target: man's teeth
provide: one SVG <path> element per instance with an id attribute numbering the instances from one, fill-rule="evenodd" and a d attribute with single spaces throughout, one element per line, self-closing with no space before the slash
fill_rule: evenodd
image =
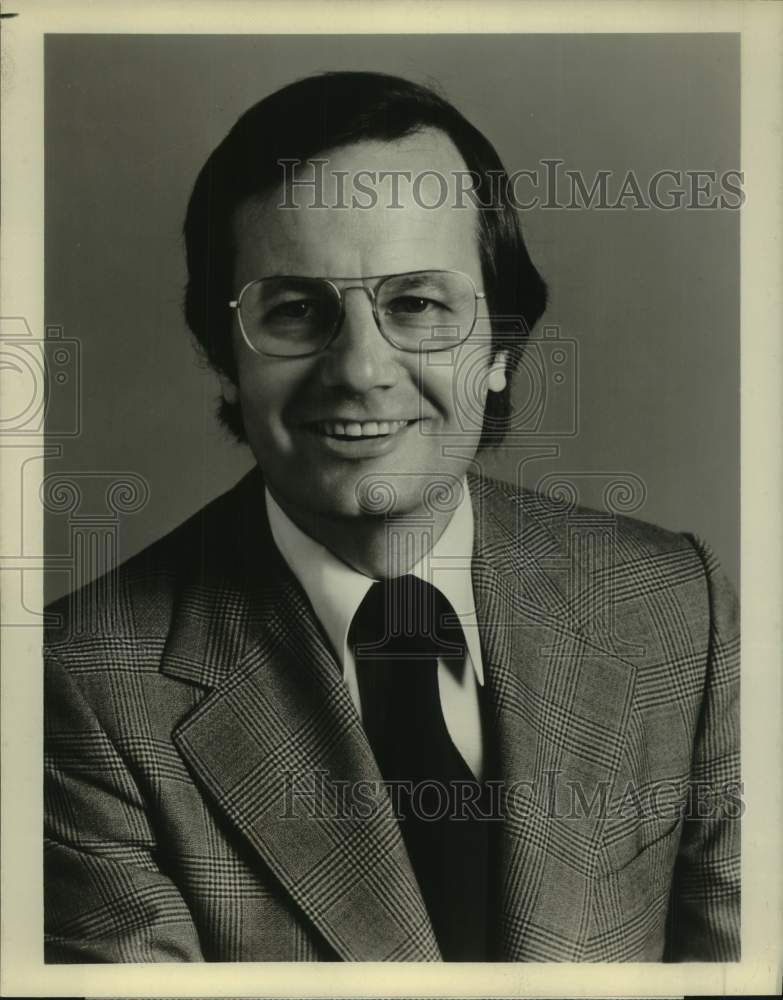
<path id="1" fill-rule="evenodd" d="M 320 424 L 321 431 L 329 436 L 354 437 L 372 437 L 389 435 L 396 433 L 408 424 L 407 420 L 389 421 L 344 422 L 334 421 L 325 421 Z"/>

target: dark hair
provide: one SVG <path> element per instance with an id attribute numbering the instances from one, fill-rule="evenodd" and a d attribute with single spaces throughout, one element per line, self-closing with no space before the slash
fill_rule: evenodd
<path id="1" fill-rule="evenodd" d="M 483 279 L 492 325 L 493 347 L 509 351 L 509 375 L 517 367 L 526 336 L 518 334 L 520 318 L 529 332 L 546 306 L 546 286 L 528 256 L 516 211 L 505 196 L 507 176 L 493 145 L 446 100 L 429 88 L 390 75 L 364 72 L 330 72 L 308 77 L 287 86 L 258 102 L 241 116 L 201 169 L 189 201 L 184 228 L 188 275 L 184 304 L 186 321 L 213 367 L 236 382 L 236 369 L 231 340 L 232 313 L 227 304 L 233 296 L 234 243 L 233 226 L 236 211 L 248 198 L 265 194 L 281 184 L 280 159 L 306 160 L 324 151 L 367 140 L 395 140 L 427 128 L 440 130 L 450 138 L 472 173 L 479 216 L 479 243 Z M 500 441 L 510 413 L 510 384 L 504 392 L 488 394 L 480 446 Z M 219 417 L 240 440 L 246 440 L 240 407 L 221 401 Z"/>

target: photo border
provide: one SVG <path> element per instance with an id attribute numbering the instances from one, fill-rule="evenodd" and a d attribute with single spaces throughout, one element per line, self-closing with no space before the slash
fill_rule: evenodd
<path id="1" fill-rule="evenodd" d="M 781 494 L 783 366 L 781 362 L 782 187 L 783 6 L 752 1 L 742 3 L 484 2 L 375 3 L 371 8 L 351 0 L 201 3 L 139 0 L 131 12 L 116 0 L 93 3 L 10 0 L 2 10 L 2 317 L 24 317 L 35 336 L 43 335 L 43 37 L 54 32 L 176 34 L 323 33 L 558 33 L 736 32 L 742 36 L 742 162 L 747 200 L 741 212 L 742 446 L 741 587 L 743 632 L 742 745 L 746 811 L 743 821 L 742 961 L 738 963 L 649 964 L 363 964 L 229 963 L 130 965 L 43 965 L 41 840 L 42 792 L 40 632 L 33 628 L 2 629 L 2 994 L 22 996 L 286 996 L 582 996 L 770 993 L 780 990 L 783 931 L 783 885 L 781 860 L 783 727 L 781 669 Z M 24 512 L 27 542 L 42 538 L 42 510 L 24 510 L 12 446 L 0 446 L 3 552 L 13 549 Z M 40 608 L 41 589 L 35 582 L 24 597 Z M 6 609 L 19 595 L 2 589 L 2 606 Z"/>

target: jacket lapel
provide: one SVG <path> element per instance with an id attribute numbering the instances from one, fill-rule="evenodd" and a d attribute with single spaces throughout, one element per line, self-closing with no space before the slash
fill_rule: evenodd
<path id="1" fill-rule="evenodd" d="M 347 960 L 437 960 L 440 955 L 396 822 L 358 716 L 329 647 L 306 598 L 271 541 L 263 504 L 263 484 L 256 472 L 245 479 L 199 531 L 204 547 L 191 554 L 162 667 L 165 673 L 208 689 L 195 710 L 175 731 L 174 742 L 206 792 L 340 957 Z M 473 581 L 487 685 L 489 734 L 496 751 L 496 774 L 507 794 L 498 852 L 501 918 L 499 958 L 509 961 L 579 960 L 585 947 L 591 890 L 606 810 L 600 808 L 602 790 L 610 789 L 619 767 L 634 685 L 634 667 L 578 620 L 585 593 L 575 589 L 564 514 L 558 517 L 531 494 L 520 505 L 491 484 L 471 480 L 476 522 Z"/>
<path id="2" fill-rule="evenodd" d="M 228 543 L 234 562 L 219 555 L 220 570 L 202 571 L 200 583 L 183 594 L 164 662 L 164 672 L 212 688 L 174 733 L 175 744 L 216 807 L 226 816 L 340 957 L 347 960 L 438 960 L 440 954 L 392 810 L 358 716 L 333 655 L 304 594 L 272 542 L 265 515 L 259 476 L 254 485 L 240 484 L 239 516 L 232 517 L 233 537 Z M 200 553 L 202 567 L 210 564 L 209 554 Z"/>
<path id="3" fill-rule="evenodd" d="M 473 581 L 488 691 L 488 724 L 495 741 L 497 776 L 506 792 L 505 815 L 499 840 L 499 887 L 502 915 L 500 958 L 509 961 L 580 960 L 587 934 L 592 880 L 596 872 L 600 839 L 606 812 L 601 796 L 609 791 L 619 768 L 632 697 L 635 669 L 579 621 L 579 609 L 589 604 L 569 549 L 566 514 L 557 516 L 534 495 L 526 494 L 521 504 L 501 496 L 492 485 L 472 483 L 477 531 L 473 562 Z"/>

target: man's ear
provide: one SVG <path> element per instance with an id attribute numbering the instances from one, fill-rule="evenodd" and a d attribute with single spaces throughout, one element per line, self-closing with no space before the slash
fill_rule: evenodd
<path id="1" fill-rule="evenodd" d="M 236 385 L 228 376 L 223 373 L 218 373 L 218 378 L 220 383 L 222 396 L 227 404 L 232 405 L 236 405 L 238 401 L 239 397 L 238 389 Z"/>
<path id="2" fill-rule="evenodd" d="M 487 382 L 488 391 L 501 392 L 507 387 L 507 378 L 506 373 L 508 362 L 508 351 L 498 351 L 491 362 Z"/>

